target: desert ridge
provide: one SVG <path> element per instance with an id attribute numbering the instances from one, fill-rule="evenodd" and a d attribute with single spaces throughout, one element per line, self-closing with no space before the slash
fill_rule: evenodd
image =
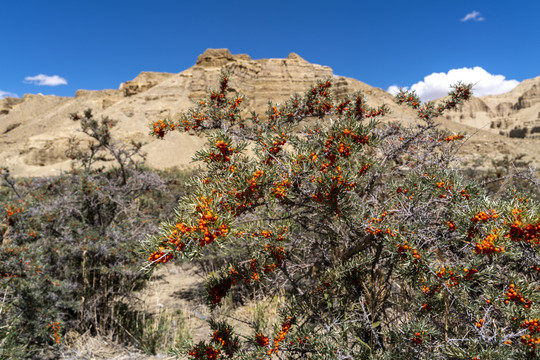
<path id="1" fill-rule="evenodd" d="M 252 59 L 246 54 L 232 55 L 228 49 L 209 49 L 199 56 L 194 66 L 176 74 L 151 72 L 142 72 L 134 79 L 121 84 L 117 90 L 77 90 L 75 97 L 63 97 L 26 94 L 21 99 L 7 98 L 0 100 L 0 164 L 8 167 L 15 176 L 50 176 L 69 169 L 71 161 L 65 155 L 71 138 L 76 137 L 82 144 L 89 139 L 78 131 L 80 124 L 70 119 L 70 114 L 91 108 L 96 118 L 107 116 L 118 121 L 115 131 L 117 137 L 125 141 L 134 140 L 143 142 L 149 166 L 160 169 L 172 166 L 183 168 L 193 167 L 191 160 L 196 151 L 204 145 L 205 139 L 190 133 L 174 133 L 161 140 L 149 137 L 149 124 L 161 118 L 173 118 L 190 107 L 193 102 L 202 98 L 208 88 L 217 87 L 222 68 L 230 73 L 230 84 L 233 90 L 245 95 L 244 107 L 262 114 L 266 111 L 267 101 L 282 102 L 295 93 L 302 93 L 318 80 L 333 79 L 335 95 L 339 97 L 360 90 L 367 96 L 369 106 L 389 105 L 391 112 L 384 121 L 411 122 L 416 118 L 410 109 L 398 106 L 391 95 L 382 89 L 370 86 L 355 79 L 334 75 L 330 67 L 309 63 L 294 52 L 284 59 Z M 459 111 L 447 114 L 445 118 L 436 120 L 451 131 L 475 134 L 462 148 L 461 155 L 473 161 L 477 158 L 512 156 L 525 152 L 525 159 L 540 165 L 540 76 L 523 82 L 511 92 L 505 94 L 475 98 Z"/>

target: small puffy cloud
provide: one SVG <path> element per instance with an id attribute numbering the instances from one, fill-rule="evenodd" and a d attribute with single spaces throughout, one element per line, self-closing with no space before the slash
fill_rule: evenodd
<path id="1" fill-rule="evenodd" d="M 50 86 L 67 85 L 67 80 L 57 75 L 50 76 L 42 74 L 38 74 L 40 75 L 32 76 L 26 76 L 24 82 L 27 83 L 32 84 L 40 86 Z"/>
<path id="2" fill-rule="evenodd" d="M 475 21 L 481 21 L 485 20 L 478 11 L 475 10 L 470 13 L 468 13 L 465 17 L 460 20 L 463 22 L 465 22 L 470 20 Z"/>
<path id="3" fill-rule="evenodd" d="M 445 73 L 433 73 L 425 77 L 423 81 L 418 82 L 409 87 L 402 87 L 406 90 L 410 90 L 415 91 L 422 101 L 430 101 L 445 96 L 450 90 L 452 85 L 456 84 L 460 81 L 465 84 L 472 83 L 474 88 L 472 88 L 474 96 L 483 96 L 501 94 L 509 91 L 516 87 L 520 82 L 516 80 L 506 80 L 505 76 L 491 74 L 481 67 L 475 67 L 473 68 L 467 68 L 453 69 Z M 395 85 L 391 85 L 387 91 L 392 94 L 396 94 L 400 88 Z"/>
<path id="4" fill-rule="evenodd" d="M 386 91 L 393 95 L 397 95 L 399 92 L 400 88 L 399 86 L 395 85 L 391 85 Z M 403 89 L 407 91 L 408 89 L 408 87 L 401 87 Z"/>
<path id="5" fill-rule="evenodd" d="M 18 97 L 17 95 L 13 93 L 0 90 L 0 99 L 2 99 L 6 97 Z"/>

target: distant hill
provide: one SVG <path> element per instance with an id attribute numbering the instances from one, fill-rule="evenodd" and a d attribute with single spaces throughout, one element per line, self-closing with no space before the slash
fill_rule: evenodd
<path id="1" fill-rule="evenodd" d="M 446 119 L 465 124 L 474 127 L 481 127 L 487 125 L 486 129 L 491 132 L 515 138 L 540 138 L 540 76 L 536 77 L 537 78 L 525 80 L 510 92 L 498 95 L 494 95 L 475 98 L 464 106 L 460 111 L 447 114 Z"/>
<path id="2" fill-rule="evenodd" d="M 386 119 L 407 122 L 414 121 L 414 113 L 409 109 L 397 106 L 389 93 L 351 78 L 334 76 L 331 67 L 311 64 L 292 52 L 286 59 L 265 59 L 253 60 L 247 55 L 232 55 L 228 49 L 209 49 L 199 56 L 195 65 L 177 74 L 142 72 L 134 79 L 121 84 L 118 90 L 78 90 L 74 98 L 26 94 L 22 99 L 7 98 L 0 101 L 0 166 L 7 166 L 17 176 L 48 176 L 69 168 L 70 162 L 64 153 L 72 136 L 85 139 L 78 131 L 79 123 L 70 120 L 69 114 L 91 108 L 98 117 L 107 116 L 118 120 L 117 134 L 120 138 L 140 140 L 147 143 L 142 149 L 148 153 L 148 164 L 156 169 L 170 166 L 189 167 L 192 155 L 204 144 L 204 138 L 191 134 L 174 133 L 162 140 L 157 140 L 149 136 L 149 123 L 163 117 L 174 117 L 203 96 L 209 87 L 217 87 L 220 72 L 223 67 L 231 73 L 230 87 L 246 96 L 245 106 L 263 114 L 268 100 L 283 101 L 296 92 L 302 93 L 317 80 L 333 78 L 335 95 L 341 96 L 361 89 L 371 106 L 387 103 L 393 112 Z M 478 133 L 459 151 L 470 161 L 485 161 L 488 156 L 497 158 L 525 153 L 524 159 L 540 165 L 540 77 L 525 81 L 507 94 L 475 98 L 460 111 L 448 114 L 446 118 L 440 120 L 441 125 L 456 132 Z"/>

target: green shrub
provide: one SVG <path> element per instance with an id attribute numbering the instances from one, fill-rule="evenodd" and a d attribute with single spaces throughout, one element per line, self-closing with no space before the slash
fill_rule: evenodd
<path id="1" fill-rule="evenodd" d="M 13 179 L 7 169 L 2 169 L 2 186 L 0 190 L 0 314 L 0 358 L 43 358 L 43 352 L 62 350 L 64 334 L 69 330 L 98 335 L 111 335 L 117 340 L 138 344 L 145 341 L 132 337 L 130 326 L 142 326 L 136 322 L 144 317 L 129 307 L 134 303 L 133 291 L 140 288 L 149 277 L 149 272 L 139 271 L 143 266 L 139 244 L 147 234 L 156 231 L 159 218 L 172 210 L 171 205 L 186 191 L 181 181 L 173 179 L 184 175 L 177 173 L 159 175 L 142 166 L 141 144 L 124 145 L 113 140 L 110 131 L 116 123 L 106 117 L 97 121 L 89 109 L 82 115 L 73 114 L 72 119 L 81 121 L 82 131 L 92 138 L 87 149 L 81 150 L 74 145 L 69 154 L 75 161 L 71 171 L 53 178 Z"/>
<path id="2" fill-rule="evenodd" d="M 211 319 L 212 337 L 187 351 L 193 359 L 235 358 L 338 359 L 501 359 L 535 357 L 540 331 L 537 322 L 540 313 L 538 288 L 540 215 L 538 203 L 510 189 L 503 199 L 488 196 L 476 182 L 466 179 L 454 168 L 453 155 L 464 134 L 451 134 L 437 126 L 435 118 L 471 97 L 471 86 L 458 84 L 442 104 L 421 104 L 414 93 L 400 92 L 395 100 L 418 111 L 417 124 L 380 123 L 388 108 L 369 108 L 359 92 L 343 99 L 333 99 L 331 80 L 317 83 L 302 96 L 296 95 L 281 105 L 269 103 L 266 115 L 241 116 L 242 96 L 228 93 L 228 76 L 223 74 L 219 89 L 210 92 L 178 121 L 160 120 L 151 125 L 152 133 L 161 138 L 171 130 L 191 130 L 208 135 L 207 147 L 196 154 L 196 159 L 204 164 L 207 171 L 194 179 L 194 193 L 181 199 L 173 221 L 165 222 L 159 234 L 146 240 L 151 264 L 164 263 L 176 257 L 191 260 L 225 254 L 229 262 L 206 280 L 208 305 L 215 309 L 233 289 L 248 288 L 269 296 L 279 290 L 285 292 L 282 320 L 274 325 L 274 333 L 263 333 L 254 322 L 252 335 L 238 340 L 231 325 L 217 318 Z"/>

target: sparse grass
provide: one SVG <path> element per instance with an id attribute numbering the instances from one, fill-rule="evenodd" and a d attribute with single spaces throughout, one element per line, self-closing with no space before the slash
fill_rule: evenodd
<path id="1" fill-rule="evenodd" d="M 178 311 L 171 313 L 163 312 L 149 316 L 143 313 L 137 322 L 138 326 L 136 329 L 138 334 L 140 344 L 142 349 L 149 354 L 155 354 L 161 352 L 166 352 L 172 348 L 181 347 L 192 344 L 192 338 L 189 330 L 186 325 L 186 321 L 182 312 Z"/>

